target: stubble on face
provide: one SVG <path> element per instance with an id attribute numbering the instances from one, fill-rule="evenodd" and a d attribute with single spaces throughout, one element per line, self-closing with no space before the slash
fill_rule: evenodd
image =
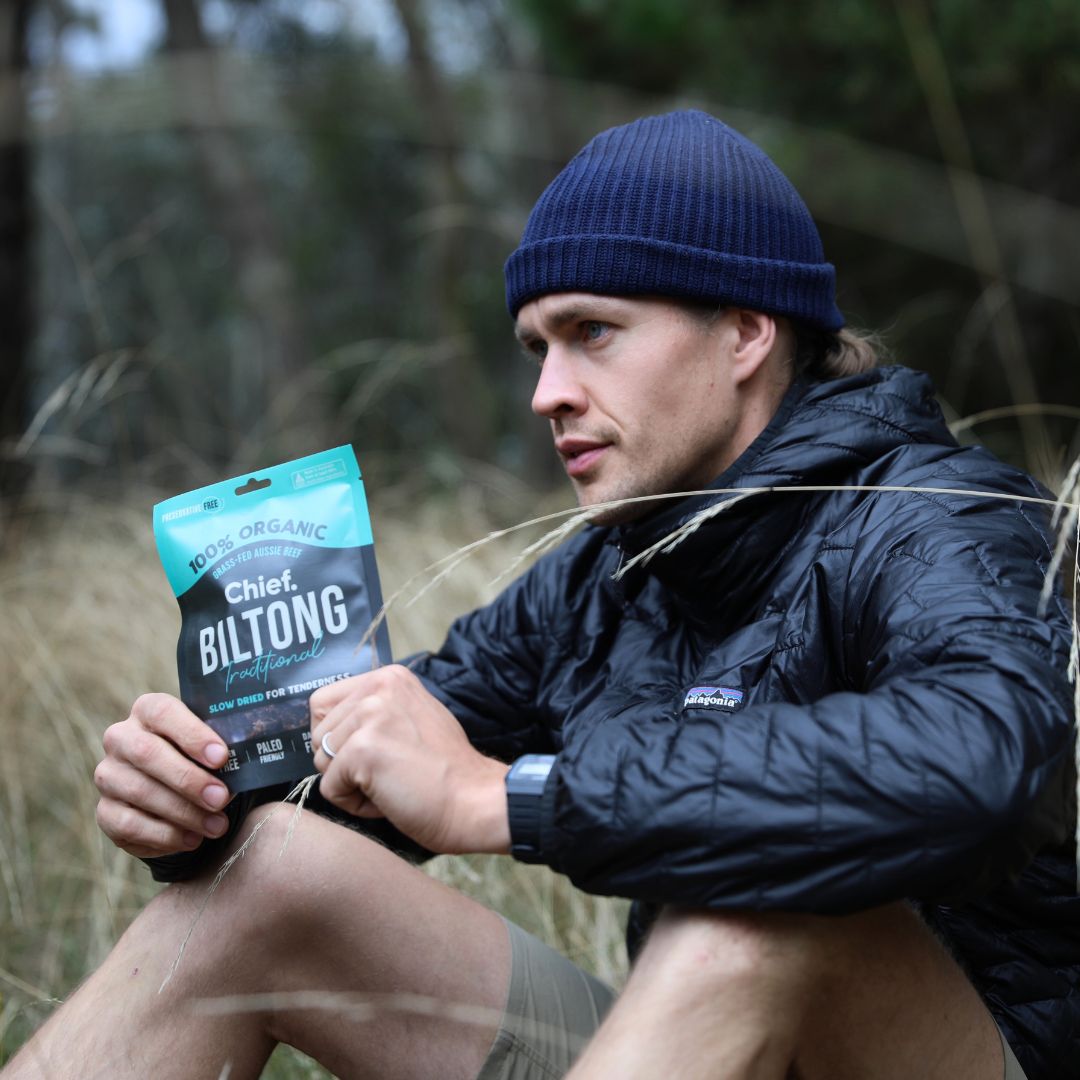
<path id="1" fill-rule="evenodd" d="M 597 507 L 588 517 L 589 524 L 608 527 L 627 524 L 640 519 L 679 496 L 679 486 L 673 487 L 665 482 L 660 476 L 650 476 L 639 473 L 621 479 L 609 489 L 592 497 L 584 485 L 573 482 L 576 497 L 580 508 L 587 511 L 592 504 Z"/>

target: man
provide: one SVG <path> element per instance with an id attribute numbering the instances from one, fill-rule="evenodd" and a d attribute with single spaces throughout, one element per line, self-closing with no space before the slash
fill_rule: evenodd
<path id="1" fill-rule="evenodd" d="M 359 833 L 306 814 L 282 863 L 274 840 L 258 841 L 222 882 L 168 987 L 156 993 L 218 861 L 252 826 L 207 770 L 222 763 L 224 747 L 179 701 L 152 694 L 106 734 L 98 821 L 113 841 L 176 881 L 134 923 L 105 963 L 18 1058 L 10 1075 L 257 1076 L 276 1040 L 300 1046 L 343 1077 L 675 1077 L 975 1080 L 1074 1077 L 1080 1027 L 1080 903 L 1072 892 L 1069 624 L 1059 601 L 1038 602 L 1053 548 L 1037 486 L 979 449 L 959 449 L 947 434 L 925 378 L 901 369 L 875 369 L 869 346 L 841 330 L 832 273 L 805 205 L 762 151 L 711 117 L 693 111 L 645 119 L 598 135 L 544 192 L 506 269 L 508 303 L 522 344 L 539 365 L 533 410 L 547 420 L 577 495 L 597 523 L 534 567 L 490 606 L 458 621 L 440 653 L 321 689 L 310 699 L 323 801 L 431 852 L 501 852 L 548 863 L 589 891 L 633 897 L 630 982 L 619 999 L 553 952 Z M 397 995 L 372 1024 L 341 1008 L 356 993 Z M 238 1015 L 194 1010 L 198 998 L 265 993 Z"/>

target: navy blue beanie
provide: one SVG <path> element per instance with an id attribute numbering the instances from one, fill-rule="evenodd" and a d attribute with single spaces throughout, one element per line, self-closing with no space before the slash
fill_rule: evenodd
<path id="1" fill-rule="evenodd" d="M 742 307 L 790 317 L 831 332 L 843 327 L 844 320 L 835 303 L 835 270 L 824 258 L 821 241 L 809 211 L 789 180 L 760 148 L 722 122 L 700 111 L 683 111 L 638 120 L 597 134 L 572 160 L 542 194 L 529 217 L 520 245 L 505 263 L 506 301 L 513 317 L 527 301 L 551 292 L 582 291 L 611 295 L 658 295 Z"/>

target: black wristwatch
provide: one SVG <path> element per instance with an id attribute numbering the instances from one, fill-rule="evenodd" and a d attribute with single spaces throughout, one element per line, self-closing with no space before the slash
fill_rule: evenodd
<path id="1" fill-rule="evenodd" d="M 540 755 L 530 754 L 517 758 L 506 776 L 506 784 L 511 842 L 511 854 L 520 861 L 536 863 L 540 861 L 540 842 L 543 798 L 550 772 L 556 760 L 555 755 Z"/>

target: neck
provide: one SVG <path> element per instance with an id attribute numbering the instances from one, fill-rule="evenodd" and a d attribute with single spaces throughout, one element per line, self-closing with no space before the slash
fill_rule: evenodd
<path id="1" fill-rule="evenodd" d="M 786 348 L 788 343 L 784 337 L 780 336 L 768 357 L 740 388 L 739 418 L 730 440 L 729 451 L 719 468 L 714 470 L 710 479 L 729 468 L 753 443 L 771 422 L 794 381 L 792 364 Z"/>

